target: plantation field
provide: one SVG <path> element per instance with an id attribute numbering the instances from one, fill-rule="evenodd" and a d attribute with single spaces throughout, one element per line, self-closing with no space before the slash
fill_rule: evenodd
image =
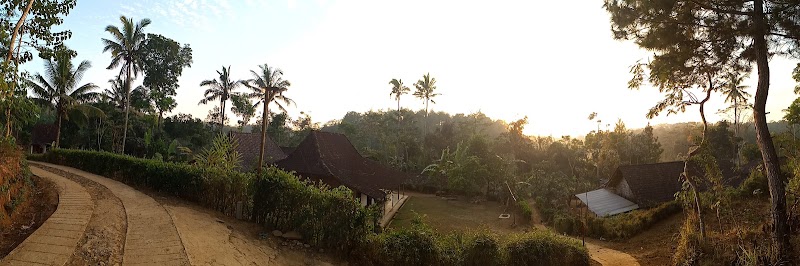
<path id="1" fill-rule="evenodd" d="M 463 199 L 453 200 L 448 200 L 435 195 L 409 192 L 410 197 L 405 204 L 398 212 L 389 226 L 391 228 L 405 228 L 410 227 L 414 218 L 419 215 L 424 222 L 440 232 L 463 231 L 478 229 L 487 229 L 499 233 L 522 232 L 528 227 L 518 216 L 515 227 L 514 218 L 502 219 L 498 218 L 504 211 L 504 207 L 500 202 L 489 201 L 476 204 Z"/>

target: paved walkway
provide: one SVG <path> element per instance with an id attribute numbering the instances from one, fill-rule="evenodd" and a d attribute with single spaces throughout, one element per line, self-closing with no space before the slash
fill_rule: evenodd
<path id="1" fill-rule="evenodd" d="M 638 266 L 640 265 L 636 259 L 629 254 L 623 252 L 608 248 L 598 245 L 586 242 L 586 247 L 589 254 L 592 259 L 605 266 Z M 546 230 L 552 230 L 540 223 L 534 225 L 537 229 Z M 572 237 L 577 241 L 581 241 L 581 239 L 576 238 Z"/>
<path id="2" fill-rule="evenodd" d="M 76 174 L 105 186 L 120 199 L 125 208 L 127 219 L 127 233 L 123 257 L 123 265 L 189 265 L 188 257 L 178 232 L 169 213 L 157 202 L 151 197 L 117 181 L 69 167 L 39 162 L 30 162 L 34 164 L 40 164 Z"/>
<path id="3" fill-rule="evenodd" d="M 82 237 L 93 212 L 93 204 L 90 195 L 84 187 L 68 179 L 32 166 L 30 168 L 33 174 L 52 181 L 58 187 L 59 201 L 57 209 L 40 227 L 1 261 L 0 265 L 63 265 L 69 260 Z"/>

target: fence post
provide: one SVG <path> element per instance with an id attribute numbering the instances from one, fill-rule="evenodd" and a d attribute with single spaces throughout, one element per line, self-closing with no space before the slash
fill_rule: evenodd
<path id="1" fill-rule="evenodd" d="M 241 220 L 242 220 L 243 216 L 242 211 L 243 213 L 243 203 L 242 201 L 238 201 L 236 202 L 235 211 L 235 215 L 236 219 Z"/>

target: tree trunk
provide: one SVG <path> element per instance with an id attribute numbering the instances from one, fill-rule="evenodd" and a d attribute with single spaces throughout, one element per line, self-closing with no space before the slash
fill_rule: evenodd
<path id="1" fill-rule="evenodd" d="M 768 62 L 768 47 L 765 37 L 767 29 L 763 7 L 763 0 L 754 0 L 754 28 L 753 41 L 758 71 L 758 82 L 753 109 L 754 121 L 758 145 L 761 153 L 770 191 L 771 205 L 771 218 L 773 232 L 772 241 L 778 257 L 778 263 L 786 263 L 790 262 L 791 245 L 789 241 L 789 228 L 787 222 L 785 187 L 784 181 L 781 175 L 777 153 L 768 128 L 766 117 L 765 108 L 768 96 L 770 73 Z"/>
<path id="2" fill-rule="evenodd" d="M 259 152 L 258 168 L 258 173 L 261 174 L 263 170 L 263 166 L 265 154 L 265 144 L 267 135 L 268 113 L 268 103 L 269 105 L 268 97 L 268 93 L 269 92 L 265 91 L 263 102 L 264 107 L 263 108 L 261 132 L 262 136 L 261 135 L 261 140 Z"/>
<path id="3" fill-rule="evenodd" d="M 220 119 L 219 130 L 221 133 L 224 127 L 225 104 L 226 100 L 224 96 L 224 95 L 219 98 L 221 98 L 220 109 Z"/>
<path id="4" fill-rule="evenodd" d="M 59 148 L 60 146 L 61 127 L 62 125 L 62 116 L 61 112 L 58 112 L 57 132 L 55 143 L 55 148 Z"/>
<path id="5" fill-rule="evenodd" d="M 19 34 L 19 31 L 27 16 L 30 11 L 31 8 L 34 1 L 35 0 L 29 0 L 29 1 L 25 9 L 22 13 L 19 20 L 18 20 L 12 33 L 11 39 L 9 43 L 9 48 L 8 52 L 6 56 L 6 62 L 10 62 L 13 56 L 14 47 L 14 43 L 17 38 Z"/>
<path id="6" fill-rule="evenodd" d="M 740 166 L 739 157 L 739 152 L 738 154 L 739 148 L 739 127 L 738 100 L 737 98 L 734 98 L 734 131 L 735 139 L 734 160 L 735 166 L 739 167 Z"/>
<path id="7" fill-rule="evenodd" d="M 703 125 L 703 131 L 700 144 L 694 149 L 690 148 L 684 166 L 683 176 L 686 180 L 693 192 L 695 209 L 697 214 L 699 231 L 702 239 L 705 239 L 705 225 L 702 216 L 702 209 L 699 197 L 698 187 L 689 173 L 689 163 L 691 158 L 704 146 L 708 128 L 707 122 L 704 111 L 705 104 L 710 98 L 713 91 L 713 83 L 709 74 L 709 85 L 706 96 L 700 103 L 699 111 Z"/>
<path id="8" fill-rule="evenodd" d="M 156 128 L 159 138 L 161 137 L 162 129 L 163 114 L 163 110 L 161 109 L 159 109 L 159 116 L 158 116 Z"/>
<path id="9" fill-rule="evenodd" d="M 125 110 L 125 114 L 123 134 L 122 145 L 121 150 L 121 154 L 125 154 L 125 150 L 129 120 L 130 99 L 131 97 L 131 85 L 132 81 L 131 74 L 130 61 L 126 69 L 126 86 L 125 84 L 126 89 Z"/>
<path id="10" fill-rule="evenodd" d="M 429 99 L 426 99 L 425 106 L 425 130 L 424 135 L 427 135 L 428 133 L 428 125 L 429 121 L 428 109 Z"/>

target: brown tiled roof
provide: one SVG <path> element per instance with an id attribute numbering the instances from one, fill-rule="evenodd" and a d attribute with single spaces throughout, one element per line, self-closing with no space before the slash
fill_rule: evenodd
<path id="1" fill-rule="evenodd" d="M 250 171 L 256 168 L 258 164 L 260 143 L 261 143 L 261 133 L 244 133 L 232 131 L 228 134 L 238 142 L 238 151 L 242 157 L 242 171 Z M 287 156 L 272 139 L 267 135 L 265 146 L 265 163 L 270 164 L 283 159 Z"/>
<path id="2" fill-rule="evenodd" d="M 289 154 L 290 154 L 294 151 L 295 147 L 292 147 L 280 146 L 280 148 L 284 153 L 288 155 Z"/>
<path id="3" fill-rule="evenodd" d="M 51 144 L 56 141 L 57 135 L 57 125 L 53 124 L 37 124 L 32 128 L 31 144 L 38 145 L 47 145 Z"/>
<path id="4" fill-rule="evenodd" d="M 293 171 L 302 176 L 309 178 L 318 178 L 333 186 L 340 184 L 367 195 L 381 201 L 386 195 L 380 189 L 397 189 L 402 182 L 407 178 L 406 174 L 362 157 L 348 139 L 343 135 L 335 133 L 312 131 L 286 159 L 276 162 L 277 166 L 289 171 Z"/>
<path id="5" fill-rule="evenodd" d="M 682 181 L 680 177 L 684 169 L 684 161 L 673 161 L 660 163 L 619 166 L 605 187 L 614 187 L 624 178 L 627 182 L 633 195 L 633 201 L 642 206 L 651 206 L 656 204 L 673 200 L 675 193 L 681 189 L 682 185 Z M 735 166 L 731 163 L 718 163 L 722 173 L 724 185 L 734 186 L 740 183 L 740 175 L 745 174 L 738 171 L 734 171 Z M 703 170 L 694 165 L 690 165 L 689 172 L 693 175 L 703 175 Z M 700 190 L 703 190 L 709 186 L 702 184 L 698 184 Z"/>
<path id="6" fill-rule="evenodd" d="M 669 201 L 674 199 L 674 194 L 681 189 L 682 184 L 680 176 L 684 169 L 684 161 L 647 164 L 619 166 L 605 187 L 614 187 L 624 179 L 627 183 L 633 195 L 632 201 L 640 205 L 647 206 L 663 202 Z"/>

